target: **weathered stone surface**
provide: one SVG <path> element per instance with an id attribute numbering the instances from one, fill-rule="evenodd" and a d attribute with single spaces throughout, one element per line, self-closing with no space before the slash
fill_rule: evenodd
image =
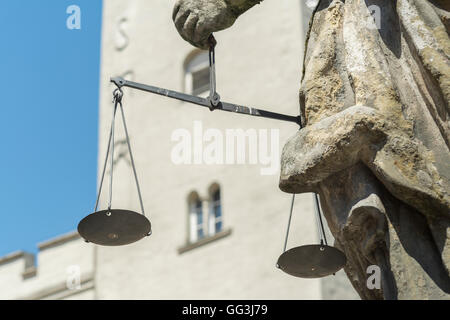
<path id="1" fill-rule="evenodd" d="M 342 248 L 349 260 L 345 271 L 362 298 L 373 299 L 415 298 L 450 298 L 450 248 L 449 237 L 450 213 L 449 92 L 450 88 L 449 39 L 445 24 L 445 7 L 438 10 L 427 1 L 320 1 L 311 24 L 301 92 L 301 105 L 305 128 L 296 134 L 285 146 L 282 158 L 281 190 L 294 193 L 312 191 L 320 193 L 325 214 L 338 246 Z M 383 275 L 383 289 L 380 294 L 366 288 L 366 267 L 372 264 L 380 265 Z M 381 10 L 380 30 L 367 25 L 371 18 L 368 8 L 376 4 Z"/>
<path id="2" fill-rule="evenodd" d="M 304 128 L 288 141 L 283 149 L 280 188 L 290 193 L 316 192 L 320 194 L 321 202 L 329 226 L 336 240 L 336 246 L 344 251 L 348 259 L 345 270 L 354 287 L 363 299 L 450 299 L 450 108 L 450 69 L 449 10 L 447 1 L 405 0 L 320 0 L 311 21 L 304 60 L 304 68 L 300 96 L 300 104 Z M 382 290 L 369 290 L 366 285 L 367 267 L 374 264 L 380 266 L 382 273 Z M 204 35 L 231 26 L 230 22 L 209 25 L 202 29 Z M 375 5 L 380 9 L 380 23 L 377 29 L 370 11 Z M 204 1 L 231 12 L 230 7 L 218 5 L 219 1 Z M 248 4 L 245 9 L 251 7 L 255 1 L 241 1 Z M 187 5 L 190 1 L 181 1 Z"/>

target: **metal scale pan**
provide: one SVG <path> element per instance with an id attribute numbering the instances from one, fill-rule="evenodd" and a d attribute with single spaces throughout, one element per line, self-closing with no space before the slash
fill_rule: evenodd
<path id="1" fill-rule="evenodd" d="M 126 245 L 137 241 L 151 234 L 151 222 L 144 216 L 136 212 L 128 210 L 114 209 L 110 210 L 104 210 L 93 213 L 81 220 L 78 226 L 78 232 L 86 241 L 105 246 L 115 246 Z"/>
<path id="2" fill-rule="evenodd" d="M 333 247 L 325 245 L 305 245 L 290 249 L 282 254 L 279 258 L 276 266 L 288 274 L 296 277 L 309 278 L 318 278 L 328 276 L 334 274 L 342 268 L 346 263 L 346 257 L 341 251 Z"/>

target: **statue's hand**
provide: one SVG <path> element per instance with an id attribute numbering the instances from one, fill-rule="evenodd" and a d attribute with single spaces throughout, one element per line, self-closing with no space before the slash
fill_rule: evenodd
<path id="1" fill-rule="evenodd" d="M 173 15 L 173 20 L 178 31 L 182 38 L 198 48 L 204 49 L 208 49 L 209 46 L 208 41 L 209 36 L 214 32 L 228 28 L 234 23 L 237 17 L 229 6 L 225 0 L 178 0 L 174 6 Z"/>

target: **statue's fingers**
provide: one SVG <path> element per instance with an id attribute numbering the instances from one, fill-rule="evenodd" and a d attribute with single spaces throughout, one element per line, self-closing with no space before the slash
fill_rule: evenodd
<path id="1" fill-rule="evenodd" d="M 212 32 L 206 28 L 204 21 L 200 19 L 197 23 L 197 25 L 194 31 L 194 33 L 192 37 L 192 40 L 198 48 L 203 49 L 205 50 L 209 48 L 209 44 L 208 39 Z"/>
<path id="2" fill-rule="evenodd" d="M 181 9 L 182 10 L 179 10 L 176 17 L 174 21 L 177 29 L 181 36 L 182 35 L 183 37 L 183 27 L 185 23 L 191 12 L 190 9 L 185 10 Z"/>
<path id="3" fill-rule="evenodd" d="M 191 42 L 195 39 L 193 39 L 196 27 L 199 20 L 199 19 L 198 15 L 194 14 L 190 14 L 190 15 L 186 20 L 183 27 L 182 28 L 182 32 L 183 38 L 187 40 Z"/>
<path id="4" fill-rule="evenodd" d="M 175 23 L 176 17 L 181 7 L 182 1 L 180 0 L 178 0 L 175 5 L 173 9 L 172 15 L 172 19 Z"/>

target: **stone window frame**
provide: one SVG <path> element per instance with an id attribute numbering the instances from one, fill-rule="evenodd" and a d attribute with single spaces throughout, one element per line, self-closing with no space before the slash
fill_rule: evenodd
<path id="1" fill-rule="evenodd" d="M 184 91 L 189 94 L 203 97 L 207 97 L 209 94 L 209 56 L 207 51 L 203 50 L 196 49 L 189 53 L 185 60 L 183 65 L 184 75 Z M 196 75 L 203 78 L 204 85 L 194 88 L 194 82 Z"/>
<path id="2" fill-rule="evenodd" d="M 231 228 L 225 228 L 223 221 L 223 201 L 221 186 L 217 183 L 212 183 L 207 190 L 208 196 L 202 198 L 197 191 L 191 191 L 187 197 L 188 209 L 188 217 L 187 221 L 188 225 L 187 231 L 186 244 L 178 248 L 178 253 L 181 254 L 217 240 L 228 236 L 232 233 Z M 190 215 L 193 214 L 191 209 L 193 201 L 201 201 L 202 205 L 202 212 L 203 216 L 202 220 L 203 224 L 204 236 L 200 238 L 194 236 L 194 233 L 199 229 L 194 228 L 194 218 Z M 217 219 L 211 217 L 215 213 L 212 209 L 214 204 L 213 201 L 213 195 L 217 192 L 219 192 L 220 198 L 221 215 L 220 220 L 222 223 L 222 228 L 217 231 L 215 227 Z M 210 227 L 214 224 L 214 228 Z"/>

